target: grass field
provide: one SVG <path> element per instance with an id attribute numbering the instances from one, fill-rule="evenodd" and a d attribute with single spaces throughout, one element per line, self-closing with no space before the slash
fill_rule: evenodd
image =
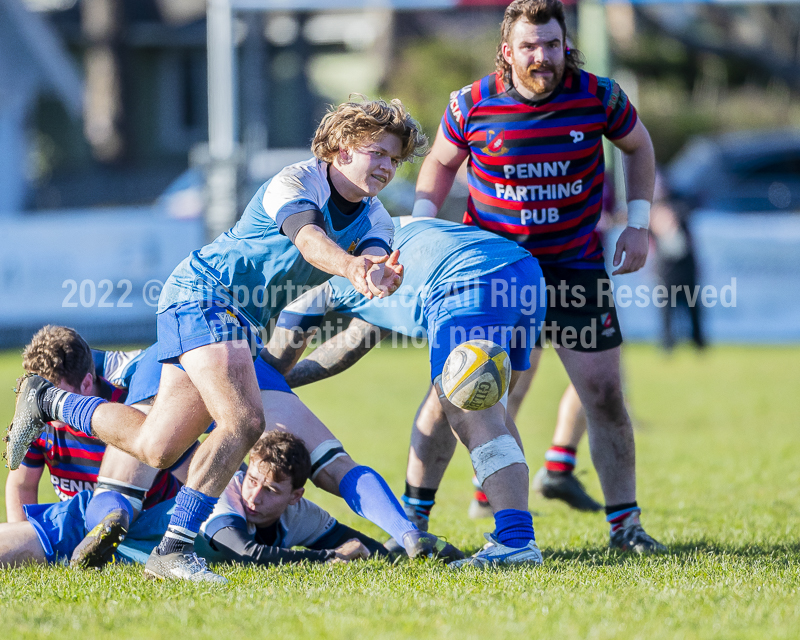
<path id="1" fill-rule="evenodd" d="M 531 497 L 537 538 L 546 558 L 543 568 L 454 572 L 429 561 L 391 565 L 376 561 L 350 565 L 269 569 L 221 568 L 232 584 L 226 588 L 212 589 L 181 584 L 154 584 L 144 580 L 139 569 L 115 567 L 100 573 L 75 573 L 57 566 L 0 571 L 0 619 L 5 637 L 50 637 L 179 638 L 511 638 L 799 638 L 800 634 L 800 404 L 800 348 L 718 347 L 699 357 L 685 350 L 667 358 L 651 347 L 634 345 L 625 348 L 625 376 L 637 431 L 639 498 L 646 530 L 670 546 L 670 554 L 654 558 L 625 557 L 606 552 L 607 530 L 602 516 L 576 513 L 563 506 Z M 409 425 L 426 389 L 426 352 L 380 348 L 347 374 L 301 391 L 301 397 L 338 434 L 354 457 L 382 472 L 398 494 L 402 492 Z M 431 527 L 468 551 L 479 547 L 492 522 L 467 520 L 471 470 L 467 453 L 459 450 L 439 492 Z M 548 352 L 519 422 L 532 470 L 537 469 L 547 446 L 566 378 L 555 355 Z M 0 354 L 0 418 L 8 423 L 14 402 L 10 389 L 19 366 L 17 353 Z M 351 514 L 342 502 L 311 489 L 307 493 L 343 521 L 377 536 L 379 531 Z M 584 445 L 579 452 L 579 470 L 591 493 L 599 498 L 599 486 Z M 52 490 L 43 484 L 42 499 L 53 500 Z"/>

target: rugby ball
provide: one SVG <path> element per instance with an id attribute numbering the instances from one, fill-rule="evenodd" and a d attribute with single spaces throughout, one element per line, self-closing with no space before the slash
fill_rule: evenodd
<path id="1" fill-rule="evenodd" d="M 508 389 L 511 375 L 511 367 L 507 352 L 495 343 L 485 340 L 471 340 L 461 344 L 451 352 L 445 363 L 441 380 L 442 391 L 451 403 L 463 409 L 472 411 L 486 409 L 497 403 L 504 395 Z"/>

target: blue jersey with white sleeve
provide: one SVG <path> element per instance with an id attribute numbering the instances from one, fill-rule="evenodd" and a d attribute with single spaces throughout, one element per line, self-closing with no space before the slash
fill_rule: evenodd
<path id="1" fill-rule="evenodd" d="M 378 246 L 388 251 L 393 239 L 393 227 L 390 216 L 376 197 L 364 199 L 351 215 L 344 215 L 333 203 L 328 175 L 329 163 L 313 158 L 287 167 L 259 189 L 234 227 L 203 248 L 194 252 L 175 269 L 166 284 L 160 298 L 158 312 L 162 313 L 172 306 L 182 302 L 214 300 L 235 308 L 256 327 L 263 327 L 289 302 L 306 290 L 327 281 L 331 275 L 314 267 L 304 259 L 289 237 L 282 233 L 283 225 L 290 216 L 310 211 L 317 212 L 315 223 L 323 227 L 328 237 L 343 249 L 356 256 L 371 246 Z"/>

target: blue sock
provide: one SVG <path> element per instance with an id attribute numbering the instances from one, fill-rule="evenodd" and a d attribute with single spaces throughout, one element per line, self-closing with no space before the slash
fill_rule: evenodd
<path id="1" fill-rule="evenodd" d="M 535 540 L 531 512 L 514 509 L 506 509 L 494 513 L 496 527 L 494 534 L 498 541 L 504 545 L 515 548 L 521 548 L 526 546 L 531 540 Z"/>
<path id="2" fill-rule="evenodd" d="M 133 509 L 127 498 L 120 493 L 115 491 L 107 491 L 93 495 L 86 509 L 84 517 L 86 530 L 90 531 L 101 522 L 104 517 L 114 510 L 121 509 L 125 510 L 128 514 L 129 520 L 133 520 Z"/>
<path id="3" fill-rule="evenodd" d="M 163 555 L 176 552 L 190 552 L 201 525 L 211 514 L 218 501 L 218 497 L 212 497 L 185 486 L 180 489 L 176 499 L 176 505 L 167 530 L 157 550 L 159 554 Z"/>
<path id="4" fill-rule="evenodd" d="M 92 436 L 91 421 L 92 415 L 99 406 L 107 401 L 99 397 L 93 396 L 85 396 L 73 393 L 67 393 L 57 412 L 57 418 L 65 423 L 87 435 Z"/>
<path id="5" fill-rule="evenodd" d="M 342 497 L 354 512 L 377 525 L 401 544 L 406 533 L 418 529 L 415 525 L 409 521 L 402 508 L 385 481 L 377 472 L 366 466 L 359 466 L 350 470 L 342 479 L 339 485 L 339 490 Z"/>

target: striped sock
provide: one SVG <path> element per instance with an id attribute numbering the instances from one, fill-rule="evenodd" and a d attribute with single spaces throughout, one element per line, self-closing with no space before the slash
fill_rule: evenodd
<path id="1" fill-rule="evenodd" d="M 621 528 L 625 523 L 627 519 L 633 515 L 636 519 L 636 523 L 638 523 L 638 516 L 642 512 L 635 501 L 631 503 L 625 503 L 617 505 L 606 506 L 606 519 L 610 526 L 610 530 L 612 534 Z"/>
<path id="2" fill-rule="evenodd" d="M 201 525 L 211 514 L 218 499 L 185 486 L 183 486 L 176 497 L 176 505 L 167 530 L 157 549 L 158 555 L 165 555 L 171 553 L 192 553 L 194 541 Z"/>
<path id="3" fill-rule="evenodd" d="M 563 473 L 572 473 L 576 465 L 576 449 L 572 447 L 568 447 L 552 445 L 545 454 L 545 467 L 548 472 Z"/>
<path id="4" fill-rule="evenodd" d="M 478 481 L 476 476 L 473 476 L 472 481 L 473 485 L 475 488 L 474 496 L 474 500 L 482 504 L 488 505 L 489 503 L 488 499 L 483 490 L 481 485 Z"/>
<path id="5" fill-rule="evenodd" d="M 431 510 L 435 503 L 435 496 L 437 489 L 428 489 L 420 487 L 413 487 L 406 482 L 405 494 L 401 497 L 404 504 L 404 509 L 407 514 L 413 513 L 417 517 L 425 520 L 429 520 Z"/>

